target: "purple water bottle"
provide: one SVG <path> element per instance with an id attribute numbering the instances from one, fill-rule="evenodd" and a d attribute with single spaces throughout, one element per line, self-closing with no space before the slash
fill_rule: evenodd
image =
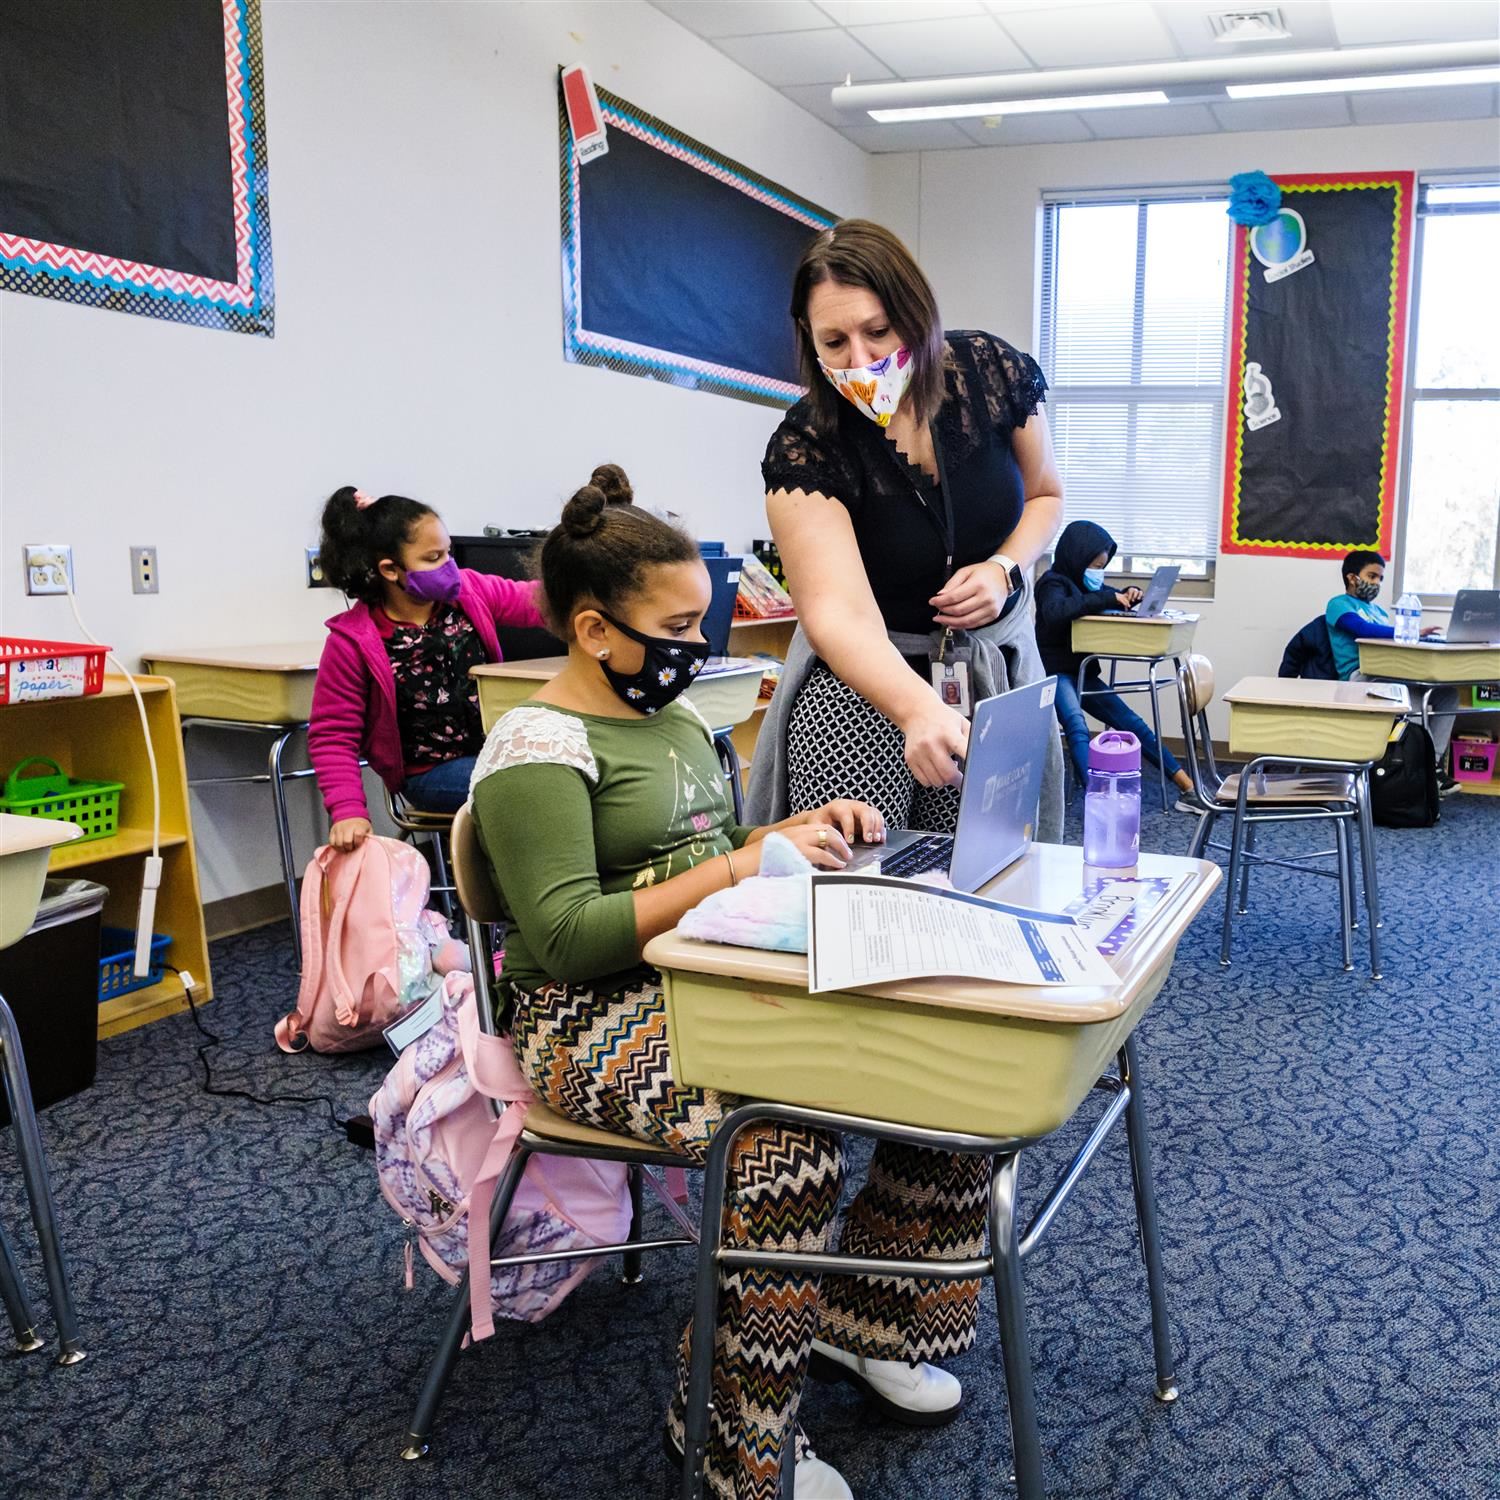
<path id="1" fill-rule="evenodd" d="M 1091 740 L 1084 814 L 1084 864 L 1108 868 L 1133 867 L 1138 861 L 1142 783 L 1140 743 L 1132 733 L 1107 729 Z"/>

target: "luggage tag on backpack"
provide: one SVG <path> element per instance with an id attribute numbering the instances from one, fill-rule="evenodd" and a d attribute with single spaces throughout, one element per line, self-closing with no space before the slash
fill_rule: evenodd
<path id="1" fill-rule="evenodd" d="M 394 1054 L 399 1057 L 405 1048 L 435 1026 L 443 1015 L 444 986 L 440 984 L 426 998 L 409 1005 L 382 1029 L 382 1033 Z"/>
<path id="2" fill-rule="evenodd" d="M 929 652 L 932 684 L 941 701 L 967 718 L 972 716 L 973 702 L 971 668 L 973 650 L 964 631 L 945 630 L 939 644 Z"/>

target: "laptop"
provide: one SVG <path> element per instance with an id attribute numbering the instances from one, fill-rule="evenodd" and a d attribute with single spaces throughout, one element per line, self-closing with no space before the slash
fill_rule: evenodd
<path id="1" fill-rule="evenodd" d="M 1457 591 L 1447 631 L 1430 638 L 1451 644 L 1500 644 L 1500 590 L 1465 589 Z"/>
<path id="2" fill-rule="evenodd" d="M 1156 568 L 1139 604 L 1132 610 L 1105 610 L 1100 614 L 1118 616 L 1125 615 L 1135 618 L 1154 618 L 1163 614 L 1169 597 L 1178 580 L 1181 565 L 1167 565 Z"/>
<path id="3" fill-rule="evenodd" d="M 1035 829 L 1045 761 L 1056 727 L 1054 708 L 1056 677 L 1049 678 L 979 702 L 975 707 L 954 835 L 906 831 L 891 834 L 884 845 L 857 845 L 846 871 L 909 878 L 935 871 L 944 872 L 951 887 L 972 894 L 1026 852 Z"/>

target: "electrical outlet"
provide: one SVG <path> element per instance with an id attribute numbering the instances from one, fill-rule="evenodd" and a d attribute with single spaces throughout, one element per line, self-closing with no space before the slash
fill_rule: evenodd
<path id="1" fill-rule="evenodd" d="M 23 551 L 25 569 L 26 589 L 27 595 L 65 595 L 75 583 L 71 546 L 64 544 L 25 544 Z"/>
<path id="2" fill-rule="evenodd" d="M 305 552 L 307 587 L 312 588 L 327 588 L 331 586 L 324 574 L 320 563 L 318 549 L 314 547 L 306 547 Z"/>
<path id="3" fill-rule="evenodd" d="M 159 584 L 157 550 L 155 546 L 134 546 L 130 548 L 132 592 L 139 595 L 159 594 Z"/>

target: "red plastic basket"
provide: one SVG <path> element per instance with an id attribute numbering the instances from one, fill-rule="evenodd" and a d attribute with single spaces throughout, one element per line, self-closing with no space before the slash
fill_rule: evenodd
<path id="1" fill-rule="evenodd" d="M 0 636 L 0 706 L 16 703 L 82 696 L 98 693 L 102 688 L 107 647 L 78 643 L 48 641 Z"/>

